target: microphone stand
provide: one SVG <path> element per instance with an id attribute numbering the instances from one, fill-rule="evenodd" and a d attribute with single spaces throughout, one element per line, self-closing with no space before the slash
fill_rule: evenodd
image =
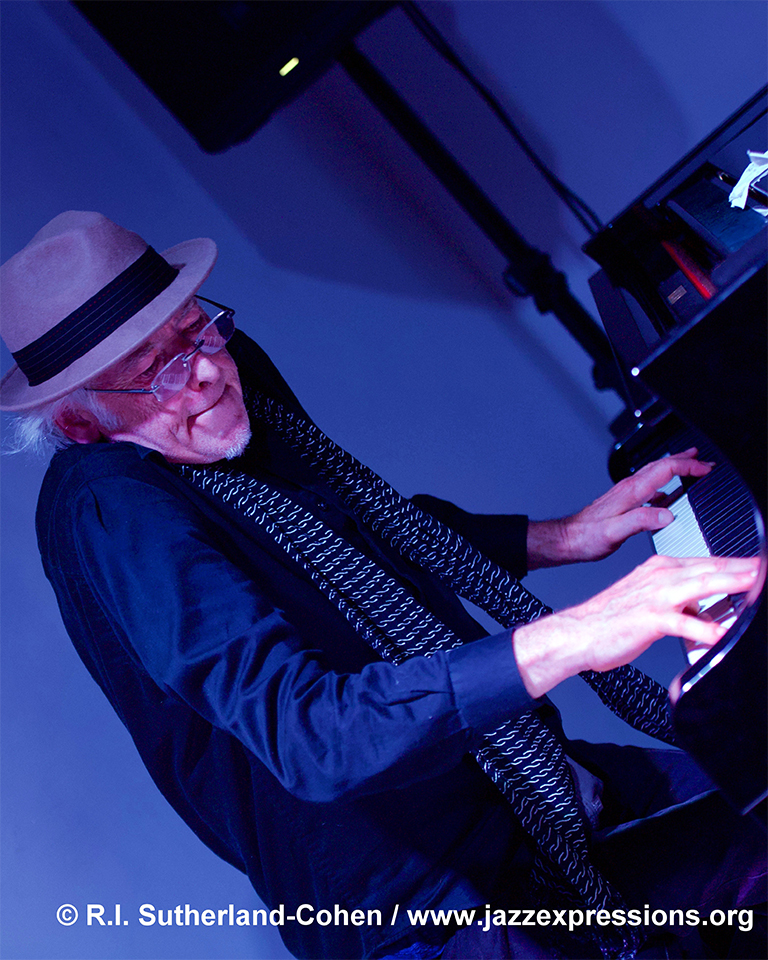
<path id="1" fill-rule="evenodd" d="M 608 339 L 592 317 L 571 293 L 563 273 L 555 269 L 549 256 L 531 245 L 514 228 L 487 196 L 365 55 L 350 43 L 337 57 L 339 63 L 354 82 L 408 144 L 508 261 L 502 277 L 509 288 L 517 297 L 531 296 L 540 313 L 552 312 L 593 360 L 593 382 L 598 389 L 614 389 L 624 400 L 624 390 Z"/>

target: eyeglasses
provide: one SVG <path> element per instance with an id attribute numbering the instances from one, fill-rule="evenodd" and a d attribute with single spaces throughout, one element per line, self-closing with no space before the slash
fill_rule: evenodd
<path id="1" fill-rule="evenodd" d="M 215 354 L 223 348 L 233 335 L 235 330 L 233 309 L 198 295 L 194 300 L 200 300 L 219 308 L 219 313 L 201 327 L 198 325 L 208 316 L 201 312 L 201 317 L 181 332 L 184 337 L 194 333 L 191 350 L 186 353 L 179 353 L 159 370 L 148 388 L 84 388 L 92 392 L 99 392 L 145 394 L 152 394 L 158 402 L 164 403 L 184 388 L 191 376 L 191 359 L 199 352 L 206 354 Z"/>

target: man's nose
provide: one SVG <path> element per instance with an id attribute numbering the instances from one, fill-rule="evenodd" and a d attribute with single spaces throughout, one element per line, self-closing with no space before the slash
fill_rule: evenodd
<path id="1" fill-rule="evenodd" d="M 198 350 L 190 359 L 190 377 L 187 386 L 192 389 L 200 390 L 205 388 L 208 384 L 215 383 L 221 375 L 221 369 L 218 363 L 219 354 L 207 354 Z"/>

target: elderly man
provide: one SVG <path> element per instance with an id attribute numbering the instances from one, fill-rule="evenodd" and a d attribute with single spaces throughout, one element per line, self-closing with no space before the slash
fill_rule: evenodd
<path id="1" fill-rule="evenodd" d="M 21 412 L 20 429 L 29 442 L 46 435 L 58 445 L 42 488 L 36 525 L 43 562 L 77 651 L 129 730 L 151 775 L 170 803 L 208 846 L 247 874 L 266 905 L 281 912 L 286 945 L 300 957 L 569 957 L 655 955 L 648 908 L 745 908 L 763 900 L 760 834 L 734 816 L 681 753 L 567 743 L 546 692 L 579 673 L 628 721 L 665 741 L 672 738 L 663 690 L 626 664 L 663 635 L 709 647 L 723 635 L 723 627 L 695 616 L 697 601 L 716 593 L 750 591 L 759 573 L 753 560 L 652 560 L 585 604 L 552 614 L 514 579 L 531 567 L 601 558 L 632 534 L 670 523 L 670 512 L 646 504 L 672 476 L 702 476 L 710 470 L 691 450 L 649 466 L 566 520 L 529 524 L 524 517 L 477 517 L 429 496 L 407 501 L 317 430 L 262 350 L 234 328 L 232 310 L 196 294 L 216 260 L 212 240 L 192 240 L 158 254 L 139 237 L 95 213 L 68 212 L 56 218 L 2 268 L 2 333 L 16 361 L 0 387 L 2 408 Z M 486 608 L 506 628 L 488 637 L 459 604 L 457 592 Z M 514 922 L 515 911 L 536 909 L 538 928 Z M 443 922 L 427 910 L 476 910 Z M 693 852 L 706 826 L 707 850 Z"/>

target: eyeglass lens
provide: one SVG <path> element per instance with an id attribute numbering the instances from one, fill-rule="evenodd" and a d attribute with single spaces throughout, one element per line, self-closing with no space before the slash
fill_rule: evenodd
<path id="1" fill-rule="evenodd" d="M 190 359 L 199 351 L 206 354 L 213 354 L 219 352 L 233 335 L 235 329 L 232 311 L 224 310 L 204 327 L 196 339 L 192 350 L 185 355 L 181 354 L 172 359 L 156 376 L 150 388 L 158 401 L 164 402 L 182 389 L 188 381 L 191 373 Z"/>

